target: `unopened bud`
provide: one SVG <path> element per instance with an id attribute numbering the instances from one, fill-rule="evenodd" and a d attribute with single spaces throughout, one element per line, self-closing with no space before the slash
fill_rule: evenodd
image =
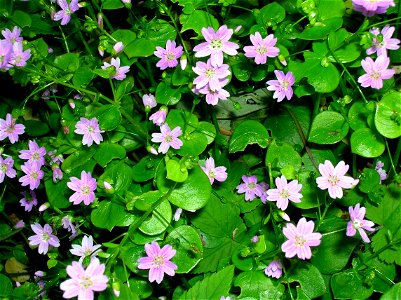
<path id="1" fill-rule="evenodd" d="M 238 33 L 242 28 L 242 26 L 240 25 L 236 27 L 234 31 L 236 33 Z"/>
<path id="2" fill-rule="evenodd" d="M 145 111 L 148 112 L 153 108 L 156 107 L 157 103 L 155 98 L 156 97 L 151 94 L 144 94 L 142 97 L 143 104 L 145 107 Z"/>
<path id="3" fill-rule="evenodd" d="M 101 13 L 98 14 L 97 23 L 100 29 L 104 28 L 103 27 L 103 14 Z"/>
<path id="4" fill-rule="evenodd" d="M 122 1 L 127 9 L 131 9 L 132 6 L 131 1 L 132 0 L 122 0 Z"/>
<path id="5" fill-rule="evenodd" d="M 158 151 L 153 147 L 151 146 L 147 146 L 147 151 L 152 154 L 154 155 L 158 155 Z"/>
<path id="6" fill-rule="evenodd" d="M 69 102 L 69 106 L 73 109 L 75 109 L 75 104 L 73 100 L 72 99 L 68 99 L 70 100 L 67 102 Z"/>
<path id="7" fill-rule="evenodd" d="M 251 238 L 251 242 L 256 243 L 259 241 L 259 237 L 258 236 L 254 236 Z"/>
<path id="8" fill-rule="evenodd" d="M 185 54 L 181 56 L 180 61 L 180 66 L 182 70 L 186 70 L 185 69 L 187 66 L 187 61 L 188 63 L 187 58 Z"/>
<path id="9" fill-rule="evenodd" d="M 177 208 L 176 212 L 175 212 L 173 217 L 174 221 L 178 221 L 180 218 L 182 211 L 182 209 L 181 208 Z"/>
<path id="10" fill-rule="evenodd" d="M 279 211 L 279 213 L 280 217 L 284 219 L 285 221 L 290 222 L 290 217 L 283 211 Z"/>
<path id="11" fill-rule="evenodd" d="M 103 184 L 106 191 L 106 193 L 110 194 L 114 193 L 114 189 L 112 185 L 109 182 L 105 181 L 104 180 Z"/>
<path id="12" fill-rule="evenodd" d="M 278 57 L 279 60 L 282 65 L 287 66 L 287 64 L 286 60 L 284 56 L 280 54 Z"/>
<path id="13" fill-rule="evenodd" d="M 121 42 L 117 42 L 113 47 L 113 49 L 116 55 L 117 54 L 118 54 L 123 51 L 124 47 L 124 44 Z"/>
<path id="14" fill-rule="evenodd" d="M 99 55 L 103 57 L 104 55 L 104 51 L 103 47 L 99 46 L 98 49 L 98 51 Z"/>
<path id="15" fill-rule="evenodd" d="M 119 282 L 115 281 L 112 284 L 112 286 L 113 292 L 116 297 L 119 297 L 120 295 L 120 286 Z"/>
<path id="16" fill-rule="evenodd" d="M 42 212 L 48 209 L 50 205 L 47 201 L 46 203 L 42 204 L 39 208 L 39 210 L 38 208 L 39 212 Z"/>

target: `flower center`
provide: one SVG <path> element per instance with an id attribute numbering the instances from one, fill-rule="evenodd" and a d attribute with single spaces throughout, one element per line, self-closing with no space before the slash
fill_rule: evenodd
<path id="1" fill-rule="evenodd" d="M 262 55 L 266 53 L 267 52 L 267 48 L 264 46 L 260 46 L 256 48 L 256 52 Z"/>
<path id="2" fill-rule="evenodd" d="M 87 248 L 83 251 L 83 255 L 86 256 L 90 256 L 92 253 L 93 252 L 91 248 Z"/>
<path id="3" fill-rule="evenodd" d="M 353 220 L 352 225 L 354 229 L 359 230 L 357 229 L 361 228 L 362 224 L 358 219 L 354 219 L 356 220 Z"/>
<path id="4" fill-rule="evenodd" d="M 289 198 L 290 194 L 290 191 L 286 189 L 282 189 L 279 194 L 282 199 L 286 199 Z"/>
<path id="5" fill-rule="evenodd" d="M 329 177 L 328 181 L 332 186 L 336 186 L 339 181 L 337 177 L 338 176 L 333 176 L 333 175 Z"/>
<path id="6" fill-rule="evenodd" d="M 36 171 L 32 171 L 30 174 L 30 178 L 34 180 L 37 180 L 38 176 L 38 172 Z"/>
<path id="7" fill-rule="evenodd" d="M 381 75 L 382 74 L 378 71 L 373 71 L 370 73 L 370 77 L 375 80 L 376 80 L 380 79 Z"/>
<path id="8" fill-rule="evenodd" d="M 42 240 L 46 242 L 47 242 L 50 238 L 49 234 L 45 233 L 43 233 L 42 236 Z"/>
<path id="9" fill-rule="evenodd" d="M 298 246 L 305 246 L 303 245 L 307 242 L 306 241 L 303 236 L 304 235 L 298 235 L 300 236 L 296 236 L 295 239 L 295 245 Z"/>
<path id="10" fill-rule="evenodd" d="M 10 134 L 14 132 L 15 128 L 14 125 L 16 125 L 12 122 L 9 126 L 6 127 L 6 132 Z"/>
<path id="11" fill-rule="evenodd" d="M 172 52 L 168 52 L 166 56 L 166 60 L 171 61 L 175 59 L 175 56 Z"/>
<path id="12" fill-rule="evenodd" d="M 8 169 L 8 168 L 7 164 L 0 164 L 0 172 L 2 173 L 6 173 Z"/>
<path id="13" fill-rule="evenodd" d="M 165 138 L 165 142 L 170 143 L 173 141 L 173 137 L 170 135 L 166 135 Z"/>
<path id="14" fill-rule="evenodd" d="M 208 173 L 210 178 L 215 178 L 216 174 L 215 174 L 214 170 L 209 170 L 209 172 Z"/>
<path id="15" fill-rule="evenodd" d="M 85 195 L 89 195 L 90 191 L 90 187 L 87 185 L 83 185 L 81 188 L 81 193 Z"/>
<path id="16" fill-rule="evenodd" d="M 209 69 L 207 69 L 205 73 L 206 77 L 211 78 L 213 78 L 215 75 L 215 70 L 211 68 Z"/>
<path id="17" fill-rule="evenodd" d="M 83 276 L 82 275 L 81 280 L 79 284 L 86 289 L 87 289 L 93 285 L 93 283 L 90 277 L 88 276 Z"/>
<path id="18" fill-rule="evenodd" d="M 40 159 L 40 156 L 38 152 L 34 152 L 32 155 L 32 160 L 37 161 Z"/>
<path id="19" fill-rule="evenodd" d="M 223 43 L 222 43 L 221 39 L 213 39 L 210 43 L 210 48 L 211 46 L 212 50 L 219 50 L 223 47 Z"/>
<path id="20" fill-rule="evenodd" d="M 254 183 L 250 183 L 246 186 L 248 186 L 248 189 L 252 190 L 256 188 L 256 184 Z"/>
<path id="21" fill-rule="evenodd" d="M 22 59 L 22 57 L 21 56 L 17 56 L 15 59 L 15 63 L 19 63 Z"/>
<path id="22" fill-rule="evenodd" d="M 153 263 L 158 267 L 162 266 L 163 264 L 164 266 L 164 260 L 163 256 L 155 255 L 153 259 Z"/>
<path id="23" fill-rule="evenodd" d="M 289 83 L 287 80 L 283 80 L 281 83 L 281 87 L 285 90 L 287 90 L 290 84 Z"/>
<path id="24" fill-rule="evenodd" d="M 70 9 L 71 8 L 66 8 L 64 12 L 65 15 L 71 15 L 72 13 Z"/>
<path id="25" fill-rule="evenodd" d="M 89 133 L 93 133 L 94 132 L 94 128 L 92 126 L 88 126 L 88 131 Z"/>

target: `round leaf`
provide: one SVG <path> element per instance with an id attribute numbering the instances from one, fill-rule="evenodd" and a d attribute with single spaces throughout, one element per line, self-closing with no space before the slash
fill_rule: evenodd
<path id="1" fill-rule="evenodd" d="M 170 203 L 166 200 L 164 200 L 154 209 L 150 218 L 142 223 L 142 224 L 139 228 L 139 230 L 148 235 L 156 235 L 161 233 L 165 231 L 170 224 L 172 219 L 172 211 Z"/>
<path id="2" fill-rule="evenodd" d="M 383 139 L 381 135 L 369 128 L 361 128 L 354 132 L 351 136 L 351 148 L 352 152 L 361 156 L 369 158 L 376 157 L 380 156 L 385 150 L 385 144 Z"/>
<path id="3" fill-rule="evenodd" d="M 115 129 L 119 124 L 120 126 L 121 118 L 121 114 L 118 108 L 114 105 L 109 104 L 111 105 L 104 105 L 99 109 L 95 111 L 93 117 L 97 118 L 99 122 L 100 128 L 107 131 Z"/>
<path id="4" fill-rule="evenodd" d="M 401 92 L 393 92 L 383 97 L 377 106 L 375 117 L 375 124 L 377 129 L 379 133 L 388 138 L 396 138 L 401 136 Z"/>
<path id="5" fill-rule="evenodd" d="M 117 144 L 113 144 L 109 143 L 105 142 L 107 143 L 101 143 L 94 156 L 94 159 L 103 167 L 104 167 L 112 160 L 118 158 L 122 159 L 125 158 L 126 154 L 125 148 Z"/>
<path id="6" fill-rule="evenodd" d="M 291 144 L 283 143 L 278 145 L 274 140 L 270 145 L 266 153 L 266 157 L 265 161 L 266 165 L 270 163 L 274 167 L 283 168 L 291 164 L 297 172 L 301 168 L 301 158 L 297 151 L 296 152 Z"/>
<path id="7" fill-rule="evenodd" d="M 180 101 L 181 97 L 181 93 L 179 89 L 177 88 L 170 87 L 170 86 L 163 82 L 162 82 L 157 86 L 156 93 L 156 97 L 157 101 L 159 104 L 170 105 L 174 105 L 178 103 Z"/>
<path id="8" fill-rule="evenodd" d="M 182 138 L 181 139 L 183 142 L 183 146 L 176 152 L 180 155 L 185 156 L 185 155 L 196 156 L 202 153 L 206 148 L 208 143 L 207 144 L 207 139 L 205 135 L 201 133 L 197 132 L 194 132 L 189 135 Z"/>
<path id="9" fill-rule="evenodd" d="M 176 182 L 184 182 L 187 178 L 188 176 L 188 172 L 186 167 L 181 165 L 179 161 L 173 158 L 166 162 L 167 175 L 167 178 Z"/>
<path id="10" fill-rule="evenodd" d="M 254 120 L 246 120 L 236 127 L 230 140 L 229 148 L 229 152 L 232 153 L 244 150 L 248 144 L 257 144 L 263 148 L 267 147 L 268 141 L 269 136 L 266 128 L 260 123 Z"/>
<path id="11" fill-rule="evenodd" d="M 308 140 L 317 144 L 334 144 L 338 142 L 344 138 L 348 134 L 349 126 L 345 118 L 340 114 L 336 112 L 330 111 L 325 111 L 318 114 L 314 119 L 312 123 L 311 129 Z"/>

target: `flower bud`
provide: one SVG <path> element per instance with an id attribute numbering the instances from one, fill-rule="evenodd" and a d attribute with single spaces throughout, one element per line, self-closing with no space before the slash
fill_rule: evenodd
<path id="1" fill-rule="evenodd" d="M 187 66 L 187 58 L 185 54 L 181 56 L 180 61 L 180 66 L 182 70 L 186 70 L 185 69 Z"/>
<path id="2" fill-rule="evenodd" d="M 145 111 L 148 112 L 153 108 L 156 107 L 157 103 L 155 98 L 156 97 L 151 94 L 144 94 L 142 97 L 143 104 L 145 107 Z"/>
<path id="3" fill-rule="evenodd" d="M 178 221 L 180 218 L 182 211 L 182 209 L 181 208 L 177 208 L 176 212 L 175 212 L 173 217 L 174 221 Z"/>
<path id="4" fill-rule="evenodd" d="M 71 109 L 75 109 L 75 104 L 73 100 L 71 99 L 69 99 L 68 104 L 69 102 L 69 107 L 70 105 Z"/>
<path id="5" fill-rule="evenodd" d="M 120 295 L 120 283 L 116 281 L 115 280 L 112 284 L 112 286 L 113 292 L 116 297 L 119 297 Z"/>
<path id="6" fill-rule="evenodd" d="M 238 33 L 242 28 L 242 26 L 240 25 L 236 27 L 234 31 L 236 33 Z"/>
<path id="7" fill-rule="evenodd" d="M 113 187 L 109 182 L 105 181 L 104 180 L 103 184 L 106 191 L 106 193 L 111 194 L 115 193 L 114 192 L 114 188 Z"/>
<path id="8" fill-rule="evenodd" d="M 100 29 L 104 28 L 103 27 L 103 14 L 101 13 L 98 14 L 97 23 Z"/>
<path id="9" fill-rule="evenodd" d="M 158 151 L 153 147 L 151 146 L 147 146 L 147 148 L 146 148 L 148 152 L 154 155 L 158 155 Z"/>
<path id="10" fill-rule="evenodd" d="M 251 242 L 256 243 L 259 241 L 259 237 L 258 236 L 254 236 L 251 238 Z"/>
<path id="11" fill-rule="evenodd" d="M 42 212 L 48 209 L 50 205 L 47 201 L 46 203 L 42 204 L 39 208 L 39 210 L 38 208 L 39 212 Z"/>
<path id="12" fill-rule="evenodd" d="M 284 219 L 285 221 L 290 222 L 290 218 L 285 212 L 280 210 L 279 213 L 280 217 Z"/>
<path id="13" fill-rule="evenodd" d="M 280 54 L 278 57 L 279 60 L 282 65 L 287 66 L 287 64 L 286 60 L 284 56 Z"/>
<path id="14" fill-rule="evenodd" d="M 118 54 L 123 51 L 124 47 L 124 44 L 121 42 L 117 42 L 113 47 L 113 49 L 116 55 L 117 54 Z"/>

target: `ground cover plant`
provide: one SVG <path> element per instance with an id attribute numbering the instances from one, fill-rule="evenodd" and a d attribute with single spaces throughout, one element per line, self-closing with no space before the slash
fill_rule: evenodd
<path id="1" fill-rule="evenodd" d="M 401 260 L 401 167 L 400 160 L 401 144 L 400 35 L 401 3 L 393 0 L 285 0 L 275 1 L 253 0 L 154 0 L 22 1 L 0 1 L 0 67 L 1 71 L 0 122 L 0 298 L 5 299 L 396 299 L 401 296 L 400 270 Z"/>

